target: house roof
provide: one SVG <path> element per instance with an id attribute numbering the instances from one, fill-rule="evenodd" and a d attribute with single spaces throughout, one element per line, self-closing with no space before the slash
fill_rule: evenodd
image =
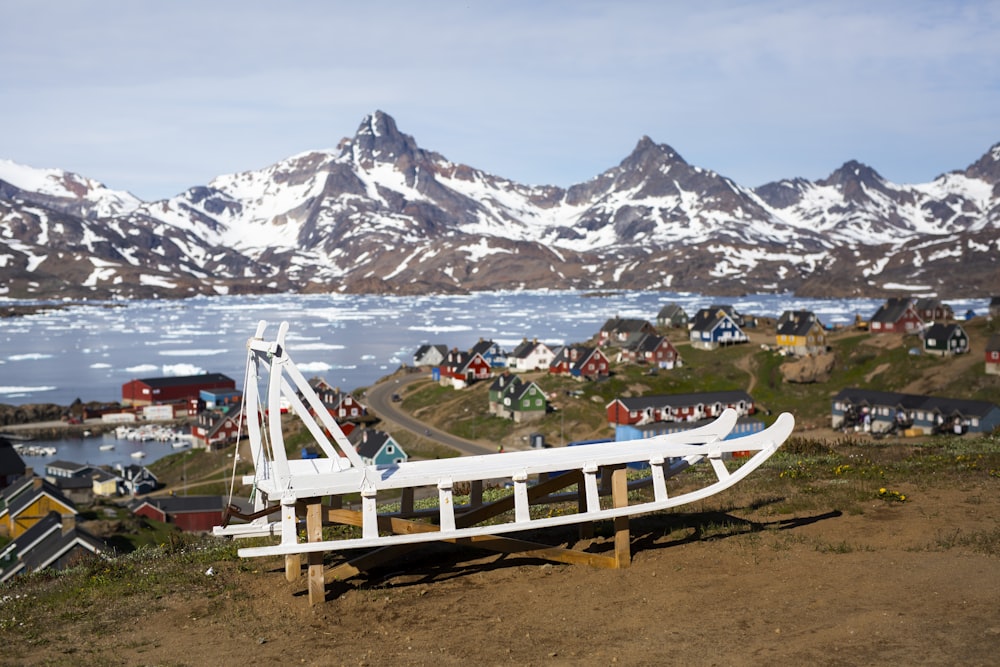
<path id="1" fill-rule="evenodd" d="M 653 334 L 647 334 L 628 347 L 638 353 L 653 352 L 664 344 L 670 348 L 674 347 L 667 337 Z"/>
<path id="2" fill-rule="evenodd" d="M 925 330 L 924 337 L 925 341 L 930 339 L 941 340 L 947 340 L 960 333 L 964 336 L 966 331 L 957 323 L 946 324 L 942 323 L 935 323 Z"/>
<path id="3" fill-rule="evenodd" d="M 545 345 L 537 340 L 524 340 L 519 344 L 518 344 L 510 354 L 511 357 L 518 358 L 526 358 L 532 354 L 537 347 Z"/>
<path id="4" fill-rule="evenodd" d="M 672 319 L 676 317 L 686 317 L 686 313 L 681 306 L 675 303 L 665 305 L 661 308 L 658 314 L 658 319 Z"/>
<path id="5" fill-rule="evenodd" d="M 23 460 L 8 439 L 0 437 L 0 475 L 23 475 L 26 469 Z"/>
<path id="6" fill-rule="evenodd" d="M 133 512 L 145 504 L 151 505 L 165 514 L 172 515 L 187 513 L 222 512 L 225 506 L 225 500 L 223 496 L 200 496 L 195 495 L 191 496 L 162 496 L 146 498 L 136 502 L 131 506 Z"/>
<path id="7" fill-rule="evenodd" d="M 43 495 L 47 496 L 75 513 L 77 506 L 70 500 L 53 484 L 41 478 L 34 477 L 25 479 L 27 486 L 7 503 L 6 509 L 13 517 L 21 512 Z"/>
<path id="8" fill-rule="evenodd" d="M 912 303 L 909 298 L 889 298 L 876 312 L 871 319 L 872 322 L 895 323 L 901 319 L 911 307 Z"/>
<path id="9" fill-rule="evenodd" d="M 101 483 L 113 480 L 121 480 L 121 477 L 109 471 L 102 468 L 95 468 L 93 473 L 90 479 Z"/>
<path id="10" fill-rule="evenodd" d="M 492 340 L 481 339 L 471 347 L 469 351 L 473 354 L 477 353 L 485 357 L 495 346 L 499 352 L 499 346 Z"/>
<path id="11" fill-rule="evenodd" d="M 75 525 L 67 530 L 63 530 L 63 517 L 53 511 L 34 525 L 13 541 L 4 551 L 8 553 L 13 550 L 17 555 L 19 563 L 1 574 L 0 581 L 4 581 L 21 571 L 38 571 L 50 565 L 75 547 L 80 546 L 94 553 L 100 553 L 107 548 L 105 543 L 85 530 Z"/>
<path id="12" fill-rule="evenodd" d="M 364 458 L 373 459 L 386 443 L 392 440 L 389 434 L 379 430 L 366 428 L 354 430 L 349 437 L 349 441 L 354 444 L 359 454 Z"/>
<path id="13" fill-rule="evenodd" d="M 414 355 L 414 358 L 418 359 L 424 356 L 432 350 L 436 350 L 442 357 L 446 355 L 448 351 L 448 346 L 443 344 L 437 344 L 433 345 L 429 344 L 422 344 L 417 350 Z"/>
<path id="14" fill-rule="evenodd" d="M 992 335 L 988 342 L 986 346 L 986 351 L 992 352 L 996 351 L 1000 351 L 1000 332 Z"/>
<path id="15" fill-rule="evenodd" d="M 866 404 L 872 406 L 878 405 L 901 408 L 907 410 L 921 410 L 946 414 L 960 414 L 971 417 L 973 416 L 982 417 L 995 410 L 1000 410 L 996 404 L 984 401 L 929 396 L 870 390 L 855 388 L 845 388 L 832 398 L 834 402 L 840 401 L 861 405 Z"/>
<path id="16" fill-rule="evenodd" d="M 544 398 L 544 392 L 533 382 L 525 382 L 513 388 L 512 388 L 509 395 L 513 402 L 517 402 L 534 388 L 540 396 Z M 512 407 L 520 407 L 518 404 Z"/>
<path id="17" fill-rule="evenodd" d="M 50 463 L 46 464 L 45 468 L 47 474 L 52 474 L 48 471 L 55 470 L 65 471 L 70 476 L 84 475 L 88 470 L 94 468 L 91 465 L 62 460 L 58 460 Z"/>
<path id="18" fill-rule="evenodd" d="M 716 403 L 731 404 L 742 402 L 752 403 L 753 399 L 749 394 L 741 390 L 706 392 L 686 394 L 668 394 L 621 398 L 615 399 L 631 411 L 640 411 L 650 408 L 676 407 L 712 404 Z"/>
<path id="19" fill-rule="evenodd" d="M 136 464 L 131 464 L 122 466 L 120 464 L 118 468 L 124 480 L 135 480 L 140 479 L 158 481 L 155 475 L 144 466 Z"/>
<path id="20" fill-rule="evenodd" d="M 822 326 L 818 319 L 812 311 L 804 310 L 792 311 L 786 310 L 779 319 L 777 325 L 776 334 L 784 336 L 805 336 L 816 325 Z"/>
<path id="21" fill-rule="evenodd" d="M 196 375 L 145 378 L 134 380 L 152 387 L 161 387 L 159 388 L 185 386 L 195 384 L 216 384 L 225 382 L 232 383 L 235 387 L 235 382 L 226 375 L 219 373 L 205 373 Z"/>
<path id="22" fill-rule="evenodd" d="M 518 385 L 524 381 L 518 376 L 509 372 L 505 372 L 497 376 L 490 386 L 489 391 L 495 392 L 504 390 L 512 385 Z"/>
<path id="23" fill-rule="evenodd" d="M 710 331 L 714 329 L 723 321 L 728 320 L 738 328 L 736 320 L 722 308 L 703 308 L 698 311 L 690 321 L 690 329 L 692 332 L 705 331 Z"/>
<path id="24" fill-rule="evenodd" d="M 651 323 L 646 320 L 637 318 L 623 318 L 615 317 L 607 320 L 601 329 L 602 332 L 615 333 L 636 333 L 640 332 L 645 328 L 652 327 Z"/>

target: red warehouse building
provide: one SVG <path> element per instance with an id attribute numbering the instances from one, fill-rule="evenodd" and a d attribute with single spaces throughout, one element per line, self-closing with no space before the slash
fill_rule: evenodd
<path id="1" fill-rule="evenodd" d="M 179 402 L 193 399 L 197 401 L 202 390 L 236 390 L 235 381 L 221 373 L 208 373 L 198 375 L 136 379 L 122 385 L 122 403 L 126 405 L 137 406 Z"/>
<path id="2" fill-rule="evenodd" d="M 137 502 L 133 507 L 133 514 L 157 521 L 174 525 L 187 532 L 211 531 L 214 526 L 221 524 L 224 508 L 224 500 L 222 496 L 164 496 L 147 498 Z"/>

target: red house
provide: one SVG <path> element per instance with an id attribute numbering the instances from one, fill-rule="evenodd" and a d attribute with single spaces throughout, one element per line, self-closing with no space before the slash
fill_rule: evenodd
<path id="1" fill-rule="evenodd" d="M 871 319 L 869 328 L 871 333 L 885 333 L 914 334 L 922 330 L 924 322 L 920 317 L 910 298 L 890 298 L 878 309 Z"/>
<path id="2" fill-rule="evenodd" d="M 313 378 L 309 383 L 331 416 L 338 422 L 357 420 L 367 415 L 367 408 L 357 400 L 352 394 L 343 392 L 339 388 L 330 386 L 326 381 L 320 378 Z"/>
<path id="3" fill-rule="evenodd" d="M 208 373 L 199 375 L 135 379 L 122 385 L 122 401 L 123 405 L 140 406 L 187 401 L 192 399 L 198 401 L 201 390 L 236 390 L 235 381 L 221 373 Z"/>
<path id="4" fill-rule="evenodd" d="M 985 357 L 985 372 L 988 374 L 1000 375 L 1000 333 L 992 335 L 986 346 Z"/>
<path id="5" fill-rule="evenodd" d="M 438 368 L 440 385 L 452 384 L 455 389 L 463 388 L 475 381 L 489 379 L 492 373 L 491 366 L 481 354 L 464 352 L 453 349 L 447 356 L 443 364 Z"/>
<path id="6" fill-rule="evenodd" d="M 240 436 L 240 411 L 238 407 L 224 412 L 220 410 L 208 410 L 200 412 L 196 423 L 192 425 L 192 435 L 197 444 L 209 450 L 217 449 L 236 442 Z M 244 422 L 244 432 L 246 427 Z"/>
<path id="7" fill-rule="evenodd" d="M 618 398 L 607 405 L 607 421 L 612 425 L 625 425 L 644 424 L 654 422 L 686 422 L 718 417 L 727 408 L 734 408 L 740 416 L 752 415 L 755 410 L 753 398 L 744 391 L 736 390 L 686 394 L 660 395 L 623 398 Z"/>
<path id="8" fill-rule="evenodd" d="M 211 531 L 214 526 L 221 524 L 224 507 L 224 498 L 220 496 L 165 496 L 147 498 L 136 502 L 132 507 L 133 514 L 157 521 L 174 525 L 184 531 L 193 532 Z"/>
<path id="9" fill-rule="evenodd" d="M 682 364 L 678 351 L 666 337 L 657 335 L 645 335 L 634 344 L 623 351 L 624 358 L 633 363 L 646 363 L 660 368 L 671 369 Z"/>
<path id="10" fill-rule="evenodd" d="M 573 376 L 591 379 L 608 376 L 610 366 L 606 356 L 598 349 L 580 345 L 575 346 L 565 346 L 561 348 L 549 366 L 549 374 L 568 374 Z"/>

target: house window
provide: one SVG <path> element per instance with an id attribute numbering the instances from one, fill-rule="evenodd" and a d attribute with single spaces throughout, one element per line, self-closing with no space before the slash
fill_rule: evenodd
<path id="1" fill-rule="evenodd" d="M 395 449 L 393 445 L 387 445 L 385 450 L 386 454 L 391 455 L 395 453 Z"/>

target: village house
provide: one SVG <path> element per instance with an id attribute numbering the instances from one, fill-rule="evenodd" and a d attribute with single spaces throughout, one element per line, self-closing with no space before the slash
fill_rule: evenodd
<path id="1" fill-rule="evenodd" d="M 499 392 L 496 403 L 490 406 L 490 411 L 497 416 L 512 420 L 517 423 L 529 421 L 542 417 L 547 413 L 548 403 L 545 393 L 535 382 L 523 381 L 519 378 L 514 377 L 513 381 L 507 383 Z"/>
<path id="2" fill-rule="evenodd" d="M 923 332 L 923 348 L 926 353 L 942 356 L 969 353 L 969 338 L 963 327 L 958 323 L 946 324 L 938 322 L 931 325 Z"/>
<path id="3" fill-rule="evenodd" d="M 366 465 L 388 465 L 402 463 L 408 460 L 408 455 L 398 443 L 387 433 L 379 430 L 368 428 L 356 428 L 351 433 L 348 438 Z"/>
<path id="4" fill-rule="evenodd" d="M 927 435 L 941 433 L 988 433 L 1000 426 L 1000 406 L 984 401 L 946 398 L 853 388 L 848 388 L 840 391 L 832 400 L 831 426 L 835 429 L 853 429 L 882 434 L 895 433 L 917 435 Z"/>
<path id="5" fill-rule="evenodd" d="M 647 334 L 622 350 L 619 359 L 632 363 L 647 364 L 663 369 L 671 369 L 682 366 L 682 361 L 677 350 L 667 337 L 651 334 Z"/>
<path id="6" fill-rule="evenodd" d="M 40 477 L 32 476 L 22 478 L 3 490 L 0 511 L 0 532 L 13 539 L 18 537 L 51 513 L 55 512 L 61 516 L 77 516 L 76 505 L 60 491 L 55 485 Z"/>
<path id="7" fill-rule="evenodd" d="M 985 355 L 985 371 L 987 374 L 1000 375 L 1000 333 L 992 335 L 986 346 Z"/>
<path id="8" fill-rule="evenodd" d="M 914 304 L 914 308 L 921 319 L 925 323 L 950 321 L 955 319 L 954 313 L 951 307 L 946 304 L 941 303 L 937 298 L 918 298 Z"/>
<path id="9" fill-rule="evenodd" d="M 136 500 L 130 504 L 130 509 L 134 515 L 173 525 L 186 532 L 204 532 L 211 531 L 213 527 L 221 524 L 225 505 L 224 496 L 160 496 Z"/>
<path id="10" fill-rule="evenodd" d="M 159 484 L 158 480 L 154 474 L 145 467 L 135 464 L 126 465 L 118 464 L 114 467 L 118 472 L 124 492 L 129 495 L 137 496 L 152 492 L 158 488 Z"/>
<path id="11" fill-rule="evenodd" d="M 45 477 L 47 481 L 55 485 L 64 496 L 76 503 L 85 504 L 93 501 L 93 476 L 97 468 L 88 464 L 81 464 L 73 462 L 58 460 L 45 465 Z"/>
<path id="12" fill-rule="evenodd" d="M 104 542 L 78 526 L 75 514 L 61 514 L 56 510 L 43 517 L 16 538 L 0 549 L 0 583 L 6 582 L 15 576 L 47 569 L 61 570 L 79 563 L 81 559 L 90 556 L 98 556 L 108 550 Z"/>
<path id="13" fill-rule="evenodd" d="M 413 357 L 414 367 L 436 367 L 442 364 L 448 352 L 448 346 L 441 344 L 436 345 L 424 344 L 419 347 Z"/>
<path id="14" fill-rule="evenodd" d="M 880 306 L 870 320 L 869 329 L 872 334 L 889 333 L 914 334 L 922 330 L 924 324 L 913 305 L 912 299 L 907 298 L 890 298 Z"/>
<path id="15" fill-rule="evenodd" d="M 691 320 L 689 332 L 689 338 L 693 347 L 709 350 L 716 349 L 721 346 L 748 342 L 748 338 L 734 318 L 722 307 L 700 309 Z"/>
<path id="16" fill-rule="evenodd" d="M 512 370 L 521 372 L 539 370 L 547 370 L 555 357 L 555 352 L 551 347 L 536 339 L 529 341 L 525 338 L 508 356 L 508 367 Z"/>
<path id="17" fill-rule="evenodd" d="M 339 387 L 331 386 L 324 378 L 313 378 L 309 380 L 309 385 L 313 390 L 328 412 L 338 423 L 360 421 L 367 413 L 367 408 L 350 393 L 341 391 Z"/>
<path id="18" fill-rule="evenodd" d="M 491 340 L 481 339 L 469 349 L 470 354 L 480 354 L 491 368 L 502 368 L 507 366 L 507 359 L 508 353 L 497 343 Z"/>
<path id="19" fill-rule="evenodd" d="M 205 410 L 199 413 L 196 420 L 191 427 L 191 434 L 195 445 L 210 451 L 214 451 L 239 441 L 241 426 L 240 409 L 225 410 Z M 246 428 L 245 422 L 242 426 L 245 434 Z"/>
<path id="20" fill-rule="evenodd" d="M 598 340 L 598 345 L 626 345 L 644 335 L 656 333 L 655 327 L 649 322 L 643 319 L 614 317 L 607 320 L 600 330 Z"/>
<path id="21" fill-rule="evenodd" d="M 242 391 L 236 389 L 230 390 L 204 389 L 199 392 L 199 408 L 210 410 L 223 410 L 233 408 L 238 409 L 242 403 Z"/>
<path id="22" fill-rule="evenodd" d="M 121 477 L 113 473 L 102 468 L 95 468 L 91 476 L 92 484 L 92 492 L 95 497 L 114 497 L 120 495 L 123 490 Z"/>
<path id="23" fill-rule="evenodd" d="M 582 345 L 572 345 L 561 348 L 554 358 L 549 367 L 549 374 L 567 374 L 577 378 L 593 380 L 608 376 L 610 372 L 610 365 L 607 358 L 600 349 Z"/>
<path id="24" fill-rule="evenodd" d="M 740 417 L 754 414 L 755 408 L 753 398 L 744 391 L 734 390 L 685 394 L 672 394 L 617 398 L 606 406 L 607 418 L 610 425 L 635 425 L 656 422 L 693 422 L 701 420 L 717 418 L 727 408 L 734 408 Z"/>
<path id="25" fill-rule="evenodd" d="M 826 332 L 820 321 L 812 311 L 804 310 L 785 310 L 779 319 L 776 326 L 776 342 L 779 348 L 788 354 L 802 356 L 825 352 L 827 347 L 827 339 Z"/>
<path id="26" fill-rule="evenodd" d="M 503 399 L 509 389 L 513 386 L 523 384 L 523 379 L 507 370 L 497 376 L 491 384 L 488 391 L 488 410 L 490 414 L 501 416 L 507 416 L 503 414 Z"/>
<path id="27" fill-rule="evenodd" d="M 689 319 L 687 314 L 683 308 L 675 303 L 670 303 L 662 307 L 657 315 L 657 325 L 661 327 L 672 328 L 687 328 L 689 324 Z"/>
<path id="28" fill-rule="evenodd" d="M 443 364 L 437 370 L 437 379 L 442 386 L 450 385 L 456 389 L 463 389 L 474 382 L 489 379 L 491 375 L 491 368 L 481 354 L 465 352 L 454 349 L 448 353 Z"/>

